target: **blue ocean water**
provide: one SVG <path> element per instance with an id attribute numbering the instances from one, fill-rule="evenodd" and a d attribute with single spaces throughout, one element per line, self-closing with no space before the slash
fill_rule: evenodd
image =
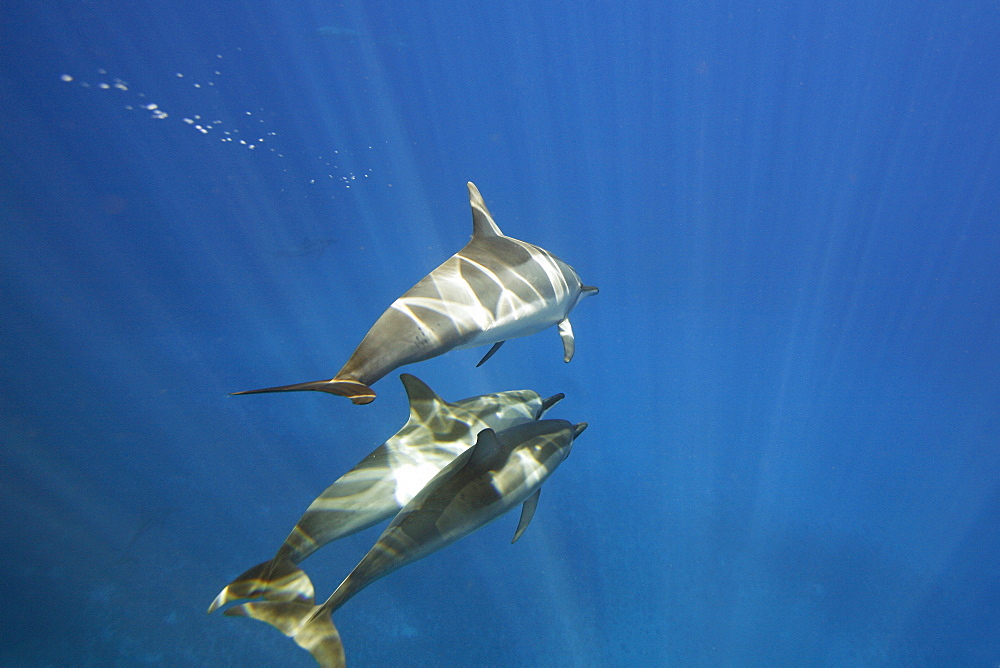
<path id="1" fill-rule="evenodd" d="M 503 232 L 555 252 L 602 292 L 573 311 L 577 357 L 566 365 L 555 330 L 512 341 L 477 370 L 482 349 L 459 351 L 407 368 L 448 399 L 521 387 L 568 396 L 550 415 L 591 424 L 546 486 L 531 528 L 512 546 L 513 515 L 370 586 L 335 615 L 351 665 L 700 666 L 996 665 L 1000 660 L 1000 146 L 1000 14 L 996 2 L 509 2 L 140 2 L 4 2 L 0 30 L 1 258 L 0 551 L 4 556 L 1 665 L 308 666 L 311 658 L 273 628 L 204 611 L 220 589 L 243 570 L 271 556 L 312 498 L 404 423 L 408 409 L 395 372 L 381 381 L 369 407 L 320 393 L 228 397 L 230 391 L 331 377 L 386 305 L 467 241 L 471 228 L 465 181 L 476 182 Z M 331 544 L 303 563 L 324 598 L 378 537 L 377 528 Z"/>

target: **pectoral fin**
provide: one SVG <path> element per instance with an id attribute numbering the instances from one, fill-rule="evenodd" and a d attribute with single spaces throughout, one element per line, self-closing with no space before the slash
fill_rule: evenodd
<path id="1" fill-rule="evenodd" d="M 499 341 L 494 344 L 479 362 L 478 361 L 477 368 L 481 366 L 497 352 L 505 341 Z"/>
<path id="2" fill-rule="evenodd" d="M 558 322 L 558 330 L 564 346 L 564 362 L 570 362 L 573 357 L 575 350 L 575 342 L 571 324 L 568 317 Z"/>
<path id="3" fill-rule="evenodd" d="M 540 487 L 523 503 L 522 510 L 518 526 L 512 540 L 512 544 L 520 538 L 529 524 L 535 512 L 540 494 Z"/>

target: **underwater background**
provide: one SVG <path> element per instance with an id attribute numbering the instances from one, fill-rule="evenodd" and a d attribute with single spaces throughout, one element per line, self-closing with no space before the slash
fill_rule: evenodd
<path id="1" fill-rule="evenodd" d="M 513 546 L 514 514 L 368 587 L 335 615 L 350 665 L 729 666 L 998 665 L 1000 650 L 1000 7 L 995 1 L 915 2 L 290 2 L 59 0 L 2 3 L 0 30 L 0 383 L 0 553 L 3 557 L 0 664 L 7 666 L 310 666 L 310 656 L 261 622 L 204 613 L 220 589 L 245 569 L 272 556 L 311 499 L 405 423 L 408 408 L 396 371 L 382 380 L 369 407 L 320 393 L 228 397 L 233 391 L 332 377 L 388 303 L 467 242 L 472 226 L 465 182 L 476 182 L 503 233 L 549 249 L 602 291 L 573 310 L 577 356 L 566 365 L 555 329 L 511 342 L 477 370 L 484 349 L 459 351 L 407 368 L 448 400 L 513 388 L 568 395 L 548 416 L 591 424 L 545 487 L 532 527 Z M 327 546 L 303 564 L 324 599 L 379 535 L 374 528 Z"/>

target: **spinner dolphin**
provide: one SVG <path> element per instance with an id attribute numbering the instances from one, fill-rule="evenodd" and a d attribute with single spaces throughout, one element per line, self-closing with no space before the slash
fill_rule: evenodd
<path id="1" fill-rule="evenodd" d="M 568 455 L 574 440 L 587 427 L 586 423 L 572 424 L 563 420 L 542 420 L 519 425 L 500 432 L 487 429 L 480 432 L 475 445 L 461 454 L 439 473 L 399 512 L 355 569 L 346 577 L 326 602 L 318 606 L 298 601 L 270 601 L 246 603 L 227 610 L 226 615 L 248 616 L 271 624 L 312 653 L 322 667 L 344 666 L 343 646 L 331 615 L 358 592 L 369 584 L 466 536 L 523 503 L 521 517 L 512 542 L 521 536 L 534 514 L 542 484 Z"/>
<path id="2" fill-rule="evenodd" d="M 576 345 L 568 315 L 582 297 L 598 293 L 597 287 L 583 285 L 575 270 L 556 256 L 537 246 L 504 235 L 496 224 L 476 186 L 469 181 L 468 188 L 473 219 L 473 235 L 468 244 L 425 277 L 399 298 L 379 317 L 341 370 L 331 379 L 238 392 L 234 394 L 313 390 L 349 397 L 355 404 L 369 403 L 376 397 L 371 385 L 398 367 L 438 356 L 451 350 L 493 344 L 479 364 L 488 360 L 507 339 L 530 335 L 557 324 L 564 348 L 564 361 L 570 362 Z"/>
<path id="3" fill-rule="evenodd" d="M 261 597 L 270 600 L 292 600 L 313 601 L 314 591 L 310 579 L 297 565 L 323 545 L 369 527 L 393 516 L 420 491 L 431 478 L 475 443 L 478 432 L 488 428 L 499 430 L 538 419 L 565 395 L 559 394 L 544 400 L 532 390 L 510 391 L 477 396 L 449 404 L 415 376 L 403 373 L 400 377 L 408 396 L 411 411 L 407 422 L 399 431 L 326 489 L 308 508 L 273 558 L 246 571 L 221 591 L 209 608 L 209 613 L 234 600 Z"/>

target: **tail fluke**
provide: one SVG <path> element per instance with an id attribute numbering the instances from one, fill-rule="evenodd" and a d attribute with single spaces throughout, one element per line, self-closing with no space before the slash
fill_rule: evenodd
<path id="1" fill-rule="evenodd" d="M 341 379 L 332 379 L 265 388 L 251 390 L 232 393 L 234 395 L 241 395 L 278 392 L 303 391 L 320 391 L 350 398 L 354 404 L 367 404 L 374 400 L 376 396 L 375 392 L 368 386 L 358 381 Z"/>
<path id="2" fill-rule="evenodd" d="M 297 601 L 312 604 L 314 600 L 314 588 L 308 576 L 286 557 L 276 557 L 272 560 L 258 565 L 246 571 L 223 589 L 208 608 L 209 613 L 230 602 L 243 599 L 262 597 L 270 601 Z"/>
<path id="3" fill-rule="evenodd" d="M 314 658 L 322 668 L 344 668 L 346 661 L 343 645 L 337 629 L 333 623 L 330 613 L 324 611 L 306 624 L 294 638 L 297 644 L 311 653 Z"/>
<path id="4" fill-rule="evenodd" d="M 309 651 L 322 668 L 343 668 L 346 664 L 342 642 L 327 607 L 313 605 L 295 601 L 267 601 L 246 603 L 226 610 L 224 614 L 228 616 L 244 616 L 268 623 L 292 639 L 301 647 Z"/>

